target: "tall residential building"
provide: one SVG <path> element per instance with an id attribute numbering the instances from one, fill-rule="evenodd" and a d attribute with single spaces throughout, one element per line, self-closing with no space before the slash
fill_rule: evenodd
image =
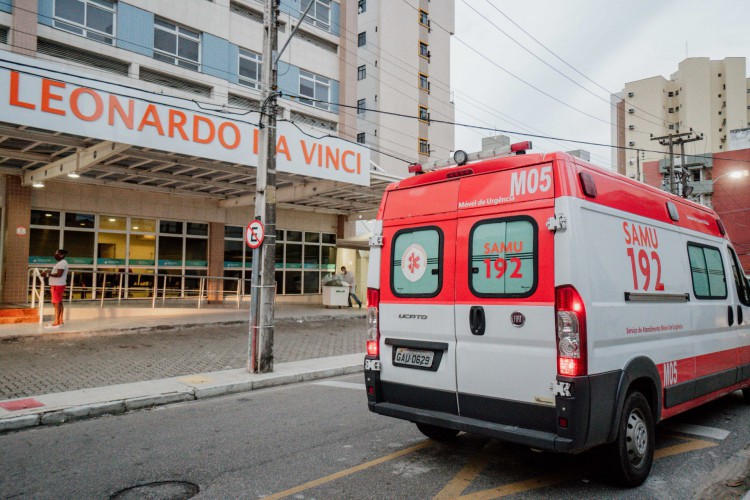
<path id="1" fill-rule="evenodd" d="M 454 31 L 454 0 L 442 0 L 438 2 L 426 0 L 402 0 L 391 2 L 368 0 L 358 0 L 359 21 L 358 42 L 358 141 L 372 147 L 371 159 L 378 167 L 392 174 L 406 175 L 408 164 L 400 159 L 423 163 L 437 159 L 448 159 L 454 148 L 454 127 L 448 124 L 436 123 L 431 120 L 453 122 L 455 116 L 450 87 L 450 38 Z M 382 112 L 403 114 L 409 117 L 396 117 Z"/>
<path id="2" fill-rule="evenodd" d="M 660 75 L 625 84 L 623 91 L 613 97 L 614 110 L 613 115 L 612 142 L 622 149 L 613 150 L 613 163 L 617 165 L 618 172 L 634 177 L 638 175 L 638 165 L 644 162 L 663 158 L 668 148 L 649 138 L 691 131 L 703 136 L 703 140 L 685 144 L 685 153 L 691 155 L 727 151 L 729 131 L 750 126 L 750 80 L 747 76 L 745 57 L 729 57 L 722 60 L 711 60 L 707 58 L 688 58 L 679 63 L 678 70 L 667 79 Z"/>
<path id="3" fill-rule="evenodd" d="M 261 86 L 264 0 L 0 0 L 0 219 L 4 227 L 0 235 L 0 302 L 25 302 L 30 268 L 51 266 L 54 249 L 66 247 L 74 274 L 73 297 L 90 299 L 126 270 L 125 294 L 152 295 L 156 287 L 167 295 L 183 297 L 198 289 L 201 276 L 223 277 L 224 283 L 206 284 L 214 292 L 249 289 L 252 253 L 243 240 L 244 227 L 253 218 Z M 365 46 L 375 51 L 367 81 L 377 85 L 368 99 L 379 95 L 387 109 L 416 115 L 421 103 L 435 116 L 453 118 L 448 96 L 449 35 L 429 29 L 430 16 L 452 31 L 453 10 L 424 0 L 413 11 L 399 4 L 393 12 L 382 9 L 367 25 L 354 0 L 280 0 L 279 48 L 283 47 L 310 1 L 309 15 L 279 60 L 279 91 L 276 269 L 277 296 L 304 302 L 320 302 L 321 279 L 343 263 L 364 280 L 361 257 L 343 243 L 359 218 L 373 216 L 391 176 L 372 171 L 367 148 L 356 142 L 360 122 L 356 113 L 359 57 L 365 54 L 357 35 L 365 30 L 374 42 Z M 380 135 L 372 144 L 394 150 L 391 141 L 405 141 L 401 155 L 417 158 L 417 137 L 433 140 L 441 152 L 452 148 L 452 130 L 422 122 L 372 116 Z M 419 74 L 443 82 L 423 91 L 419 89 Z M 361 0 L 358 5 L 366 16 L 378 13 L 378 2 L 371 2 L 367 12 Z M 420 39 L 433 52 L 418 56 Z"/>

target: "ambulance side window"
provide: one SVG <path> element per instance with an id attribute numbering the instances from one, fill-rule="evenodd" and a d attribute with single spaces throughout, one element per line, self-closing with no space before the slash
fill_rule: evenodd
<path id="1" fill-rule="evenodd" d="M 691 269 L 694 295 L 699 299 L 723 299 L 727 297 L 727 287 L 724 268 L 720 250 L 718 248 L 692 243 L 688 243 L 688 252 Z"/>
<path id="2" fill-rule="evenodd" d="M 396 297 L 434 297 L 439 294 L 442 283 L 443 232 L 438 228 L 433 226 L 398 231 L 394 236 L 391 259 L 391 290 Z"/>
<path id="3" fill-rule="evenodd" d="M 531 217 L 513 217 L 511 218 L 486 220 L 478 223 L 471 230 L 469 241 L 469 284 L 474 295 L 481 297 L 524 297 L 532 295 L 537 285 L 537 234 L 538 228 L 536 222 Z"/>
<path id="4" fill-rule="evenodd" d="M 750 306 L 750 285 L 744 275 L 736 253 L 731 247 L 730 250 L 731 256 L 730 261 L 739 301 L 746 306 Z"/>

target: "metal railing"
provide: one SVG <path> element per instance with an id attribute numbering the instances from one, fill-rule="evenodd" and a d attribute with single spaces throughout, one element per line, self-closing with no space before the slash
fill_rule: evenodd
<path id="1" fill-rule="evenodd" d="M 38 307 L 39 323 L 41 324 L 43 321 L 44 297 L 45 289 L 44 279 L 38 269 L 35 268 L 30 271 L 30 281 L 32 281 L 32 287 L 30 300 L 32 308 Z M 38 300 L 38 306 L 35 304 Z"/>
<path id="2" fill-rule="evenodd" d="M 201 308 L 206 301 L 221 301 L 230 300 L 236 302 L 236 308 L 240 308 L 245 295 L 244 280 L 238 277 L 199 276 L 188 274 L 137 274 L 121 272 L 94 271 L 71 269 L 68 277 L 67 302 L 80 301 L 98 301 L 102 309 L 105 303 L 117 301 L 118 305 L 125 301 L 142 301 L 149 298 L 151 307 L 156 309 L 158 301 L 163 307 L 167 300 L 197 301 L 197 307 Z M 45 285 L 39 268 L 29 268 L 29 299 L 33 308 L 38 299 L 40 311 L 44 301 Z M 193 283 L 198 286 L 187 286 Z"/>

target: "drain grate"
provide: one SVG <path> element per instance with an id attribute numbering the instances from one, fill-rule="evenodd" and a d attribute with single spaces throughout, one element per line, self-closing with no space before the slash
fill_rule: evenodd
<path id="1" fill-rule="evenodd" d="M 147 500 L 186 500 L 198 494 L 200 490 L 199 485 L 184 481 L 161 481 L 159 482 L 153 482 L 126 488 L 117 492 L 110 496 L 110 500 L 128 500 L 132 499 Z"/>

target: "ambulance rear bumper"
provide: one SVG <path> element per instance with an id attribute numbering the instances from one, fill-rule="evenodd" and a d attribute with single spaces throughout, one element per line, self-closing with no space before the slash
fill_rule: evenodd
<path id="1" fill-rule="evenodd" d="M 411 421 L 417 423 L 424 423 L 471 433 L 479 434 L 505 441 L 541 449 L 559 452 L 574 452 L 576 447 L 571 439 L 563 438 L 553 433 L 501 424 L 429 410 L 419 409 L 392 403 L 384 402 L 369 405 L 372 412 L 384 415 Z"/>

